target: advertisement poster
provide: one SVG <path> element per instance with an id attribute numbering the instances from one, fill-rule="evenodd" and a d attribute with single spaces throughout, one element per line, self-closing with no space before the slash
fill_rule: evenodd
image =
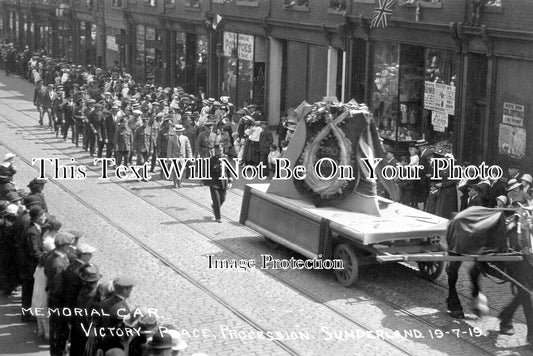
<path id="1" fill-rule="evenodd" d="M 521 159 L 525 158 L 526 146 L 526 130 L 523 128 L 509 125 L 505 124 L 499 124 L 499 137 L 498 141 L 499 153 L 515 158 Z"/>
<path id="2" fill-rule="evenodd" d="M 444 112 L 433 111 L 432 113 L 432 117 L 431 122 L 434 128 L 434 131 L 443 132 L 444 132 L 448 125 L 448 116 L 449 115 Z"/>
<path id="3" fill-rule="evenodd" d="M 525 110 L 523 105 L 516 104 L 504 102 L 503 107 L 503 123 L 508 124 L 514 126 L 523 127 L 524 115 Z"/>
<path id="4" fill-rule="evenodd" d="M 425 109 L 439 112 L 443 112 L 449 115 L 455 115 L 455 96 L 456 88 L 453 86 L 425 81 L 424 106 Z"/>
<path id="5" fill-rule="evenodd" d="M 236 34 L 232 32 L 224 32 L 224 56 L 231 57 L 233 49 L 237 46 L 236 40 L 238 44 L 238 56 L 239 60 L 252 61 L 254 60 L 254 36 L 252 35 Z"/>

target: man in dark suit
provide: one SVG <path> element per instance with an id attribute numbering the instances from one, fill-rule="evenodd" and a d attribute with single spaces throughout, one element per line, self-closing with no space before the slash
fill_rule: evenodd
<path id="1" fill-rule="evenodd" d="M 210 167 L 211 179 L 203 181 L 205 185 L 209 186 L 212 202 L 213 211 L 215 216 L 215 221 L 221 224 L 221 214 L 220 209 L 225 200 L 226 196 L 226 190 L 231 187 L 231 180 L 230 176 L 225 179 L 221 179 L 222 171 L 220 160 L 223 157 L 220 152 L 220 149 L 216 149 L 215 155 L 210 157 L 209 163 Z M 225 173 L 228 175 L 228 172 Z"/>
<path id="2" fill-rule="evenodd" d="M 104 107 L 101 113 L 97 130 L 98 130 L 98 137 L 99 139 L 98 144 L 98 148 L 97 157 L 100 158 L 102 157 L 104 146 L 106 150 L 106 158 L 111 158 L 113 150 L 113 143 L 115 128 L 115 124 L 112 113 Z"/>
<path id="3" fill-rule="evenodd" d="M 63 115 L 64 121 L 63 119 L 62 135 L 65 142 L 66 140 L 69 128 L 71 128 L 72 143 L 75 143 L 75 136 L 77 136 L 76 129 L 75 121 L 74 120 L 74 116 L 75 104 L 72 96 L 68 96 L 62 106 Z"/>
<path id="4" fill-rule="evenodd" d="M 80 276 L 80 270 L 84 267 L 90 265 L 90 261 L 96 248 L 84 243 L 80 243 L 75 249 L 76 257 L 73 261 L 71 261 L 65 273 L 65 278 L 67 306 L 71 308 L 77 307 L 76 306 L 78 295 L 83 285 Z"/>
<path id="5" fill-rule="evenodd" d="M 471 184 L 468 188 L 468 194 L 469 196 L 467 200 L 467 208 L 473 206 L 483 206 L 483 201 L 480 195 L 479 194 L 480 189 L 479 185 L 475 184 Z"/>
<path id="6" fill-rule="evenodd" d="M 35 197 L 40 200 L 40 207 L 46 212 L 48 212 L 47 206 L 44 195 L 43 190 L 45 185 L 47 181 L 44 179 L 34 178 L 33 180 L 29 182 L 28 187 L 30 190 L 30 194 L 27 195 L 26 199 L 30 197 Z"/>
<path id="7" fill-rule="evenodd" d="M 21 257 L 19 274 L 22 281 L 22 305 L 23 311 L 22 320 L 27 322 L 33 318 L 28 314 L 24 310 L 30 308 L 32 299 L 34 279 L 33 275 L 40 260 L 44 255 L 44 251 L 42 243 L 42 227 L 46 221 L 45 211 L 40 207 L 36 206 L 31 208 L 29 213 L 30 217 L 30 224 L 24 230 L 21 237 Z"/>
<path id="8" fill-rule="evenodd" d="M 420 151 L 419 165 L 421 165 L 424 167 L 421 172 L 420 177 L 420 181 L 419 186 L 420 190 L 417 194 L 418 198 L 418 205 L 419 209 L 424 210 L 424 205 L 426 201 L 430 191 L 430 177 L 429 177 L 431 173 L 430 160 L 434 155 L 434 151 L 428 148 L 428 142 L 424 139 L 416 141 L 415 145 Z"/>
<path id="9" fill-rule="evenodd" d="M 130 310 L 126 300 L 130 297 L 134 283 L 132 279 L 126 276 L 116 278 L 113 282 L 115 292 L 112 296 L 102 301 L 101 306 L 102 312 L 108 315 L 103 316 L 102 323 L 102 327 L 107 328 L 122 328 L 124 325 L 123 320 L 126 315 L 130 313 Z M 120 337 L 112 335 L 106 335 L 103 339 L 102 344 L 102 348 L 104 352 L 112 348 L 118 348 L 123 349 L 122 340 Z"/>
<path id="10" fill-rule="evenodd" d="M 74 237 L 71 233 L 61 231 L 57 233 L 54 240 L 55 250 L 51 253 L 47 255 L 44 265 L 44 270 L 47 280 L 47 287 L 49 308 L 57 308 L 60 310 L 68 306 L 66 295 L 66 286 L 65 273 L 69 265 L 69 260 L 67 254 L 70 244 L 74 242 Z M 50 318 L 50 354 L 53 356 L 63 356 L 69 333 L 68 322 L 68 318 L 60 313 L 51 313 Z"/>
<path id="11" fill-rule="evenodd" d="M 94 110 L 88 113 L 87 118 L 87 122 L 88 128 L 86 131 L 88 135 L 88 145 L 89 151 L 91 156 L 94 156 L 95 152 L 95 145 L 97 141 L 100 142 L 100 136 L 98 130 L 100 124 L 100 120 L 102 105 L 97 102 L 94 106 Z"/>
<path id="12" fill-rule="evenodd" d="M 270 147 L 273 143 L 274 140 L 272 132 L 268 128 L 268 124 L 266 121 L 262 121 L 261 124 L 262 130 L 259 139 L 259 162 L 263 163 L 265 167 L 262 173 L 266 176 L 269 176 L 269 170 L 268 155 L 270 152 Z"/>

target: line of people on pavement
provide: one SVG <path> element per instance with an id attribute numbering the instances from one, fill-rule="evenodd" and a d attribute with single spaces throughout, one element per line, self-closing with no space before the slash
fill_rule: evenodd
<path id="1" fill-rule="evenodd" d="M 104 280 L 98 268 L 91 260 L 97 248 L 83 242 L 85 233 L 81 231 L 63 229 L 62 224 L 55 216 L 50 214 L 43 190 L 48 180 L 34 178 L 28 184 L 29 192 L 17 187 L 14 179 L 16 171 L 14 154 L 8 153 L 4 157 L 0 170 L 0 241 L 2 245 L 0 252 L 0 287 L 5 295 L 11 295 L 20 285 L 22 293 L 21 318 L 23 322 L 36 322 L 37 334 L 50 342 L 50 354 L 60 356 L 68 354 L 75 356 L 88 355 L 176 355 L 187 347 L 187 343 L 181 339 L 181 334 L 174 325 L 161 324 L 156 311 L 145 308 L 130 308 L 127 301 L 131 294 L 135 283 L 131 276 L 119 276 L 110 281 Z"/>

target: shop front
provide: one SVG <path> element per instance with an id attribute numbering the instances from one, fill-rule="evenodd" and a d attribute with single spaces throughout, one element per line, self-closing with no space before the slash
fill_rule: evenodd
<path id="1" fill-rule="evenodd" d="M 459 57 L 454 51 L 443 49 L 384 42 L 374 42 L 373 47 L 371 105 L 372 111 L 377 124 L 379 133 L 390 150 L 404 153 L 414 141 L 425 139 L 434 148 L 436 153 L 440 155 L 453 152 L 454 134 L 456 130 L 456 104 L 459 64 Z"/>
<path id="2" fill-rule="evenodd" d="M 223 55 L 218 57 L 221 62 L 222 73 L 220 92 L 222 96 L 229 96 L 232 102 L 239 107 L 242 107 L 253 103 L 264 109 L 265 97 L 265 79 L 267 48 L 266 40 L 264 37 L 231 32 L 223 32 Z"/>
<path id="3" fill-rule="evenodd" d="M 96 65 L 96 38 L 97 28 L 95 24 L 91 22 L 87 21 L 79 21 L 79 47 L 81 51 L 82 55 L 79 61 L 82 64 L 89 65 L 87 64 Z"/>
<path id="4" fill-rule="evenodd" d="M 174 49 L 172 53 L 174 53 L 174 59 L 170 61 L 174 67 L 173 74 L 173 85 L 177 87 L 182 87 L 187 93 L 196 94 L 201 86 L 204 90 L 207 86 L 208 58 L 208 38 L 204 35 L 179 31 L 174 31 Z"/>
<path id="5" fill-rule="evenodd" d="M 161 82 L 162 78 L 162 67 L 161 34 L 161 30 L 153 26 L 137 25 L 136 28 L 136 36 L 135 69 L 134 76 L 137 80 L 142 82 L 157 83 Z"/>

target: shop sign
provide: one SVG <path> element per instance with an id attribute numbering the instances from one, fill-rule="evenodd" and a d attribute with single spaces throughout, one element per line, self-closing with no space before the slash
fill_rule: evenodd
<path id="1" fill-rule="evenodd" d="M 254 59 L 254 36 L 252 35 L 237 34 L 230 32 L 224 32 L 224 40 L 223 42 L 224 56 L 231 57 L 233 48 L 237 47 L 237 41 L 238 43 L 238 60 L 253 61 Z"/>
<path id="2" fill-rule="evenodd" d="M 112 35 L 107 35 L 106 38 L 106 45 L 109 50 L 117 51 L 118 53 L 118 45 L 116 41 L 116 37 Z"/>
<path id="3" fill-rule="evenodd" d="M 145 42 L 145 47 L 148 48 L 153 48 L 160 49 L 162 48 L 161 41 L 159 40 L 148 40 L 148 38 Z"/>
<path id="4" fill-rule="evenodd" d="M 524 118 L 524 106 L 522 105 L 504 102 L 503 109 L 503 123 L 508 124 L 514 126 L 522 127 Z"/>
<path id="5" fill-rule="evenodd" d="M 526 131 L 523 127 L 518 127 L 505 124 L 499 124 L 499 137 L 498 141 L 499 153 L 505 155 L 509 156 L 514 158 L 521 159 L 525 158 L 526 144 Z"/>
<path id="6" fill-rule="evenodd" d="M 446 127 L 448 127 L 448 114 L 444 112 L 434 111 L 432 113 L 431 123 L 434 127 L 434 131 L 443 132 L 444 132 Z"/>
<path id="7" fill-rule="evenodd" d="M 424 104 L 425 109 L 439 112 L 443 112 L 449 115 L 455 115 L 455 101 L 456 87 L 439 83 L 435 83 L 426 81 L 425 83 Z"/>

